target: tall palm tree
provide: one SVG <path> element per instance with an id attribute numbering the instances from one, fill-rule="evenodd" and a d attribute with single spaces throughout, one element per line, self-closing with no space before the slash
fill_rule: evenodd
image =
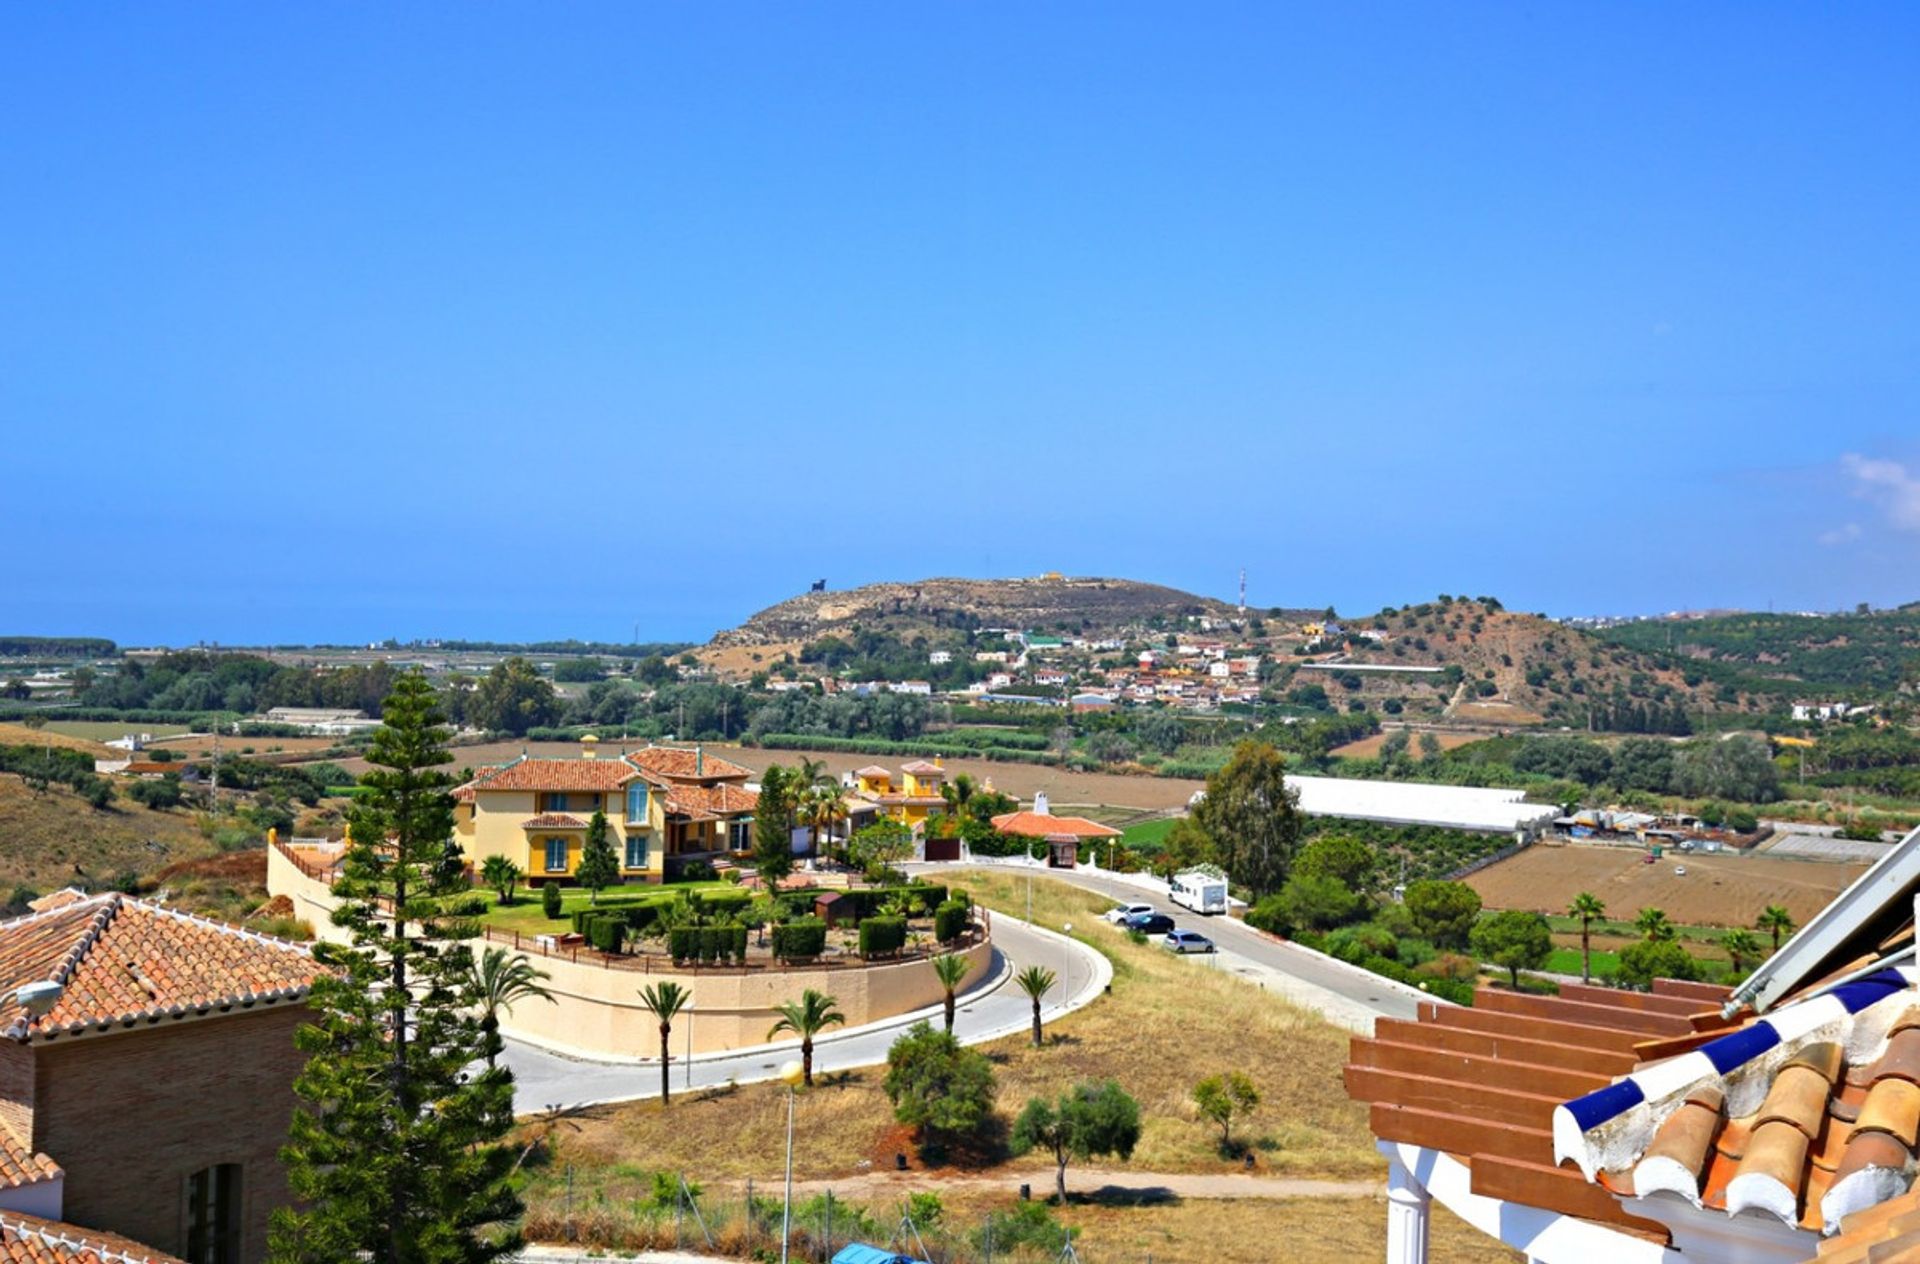
<path id="1" fill-rule="evenodd" d="M 1783 935 L 1790 935 L 1795 929 L 1795 922 L 1785 906 L 1776 904 L 1767 906 L 1756 921 L 1756 929 L 1771 932 L 1773 951 L 1778 952 Z"/>
<path id="2" fill-rule="evenodd" d="M 823 838 L 831 842 L 832 827 L 847 816 L 847 810 L 842 793 L 836 785 L 823 784 L 817 786 L 802 799 L 799 806 L 799 814 L 809 827 L 815 853 L 821 852 Z"/>
<path id="3" fill-rule="evenodd" d="M 775 1012 L 782 1016 L 768 1031 L 769 1041 L 785 1031 L 800 1036 L 803 1083 L 810 1087 L 813 1082 L 813 1038 L 829 1026 L 844 1024 L 846 1018 L 835 1007 L 837 998 L 807 988 L 800 1000 L 775 1007 Z"/>
<path id="4" fill-rule="evenodd" d="M 1635 928 L 1647 941 L 1663 941 L 1675 939 L 1676 932 L 1668 916 L 1663 910 L 1656 907 L 1646 907 L 1639 910 L 1635 920 Z"/>
<path id="5" fill-rule="evenodd" d="M 1590 928 L 1593 923 L 1605 918 L 1605 904 L 1590 892 L 1580 892 L 1572 901 L 1568 910 L 1568 915 L 1579 920 L 1582 946 L 1582 983 L 1590 983 Z"/>
<path id="6" fill-rule="evenodd" d="M 831 782 L 825 761 L 802 756 L 797 761 L 792 779 L 797 788 L 803 790 Z"/>
<path id="7" fill-rule="evenodd" d="M 500 1013 L 510 1010 L 516 1002 L 536 997 L 555 1003 L 555 998 L 541 985 L 548 975 L 533 966 L 525 956 L 500 947 L 487 947 L 479 958 L 470 963 L 468 981 L 481 1012 L 481 1027 L 488 1037 L 486 1059 L 490 1070 L 496 1065 L 497 1043 L 491 1038 L 498 1030 Z"/>
<path id="8" fill-rule="evenodd" d="M 1722 940 L 1722 947 L 1727 952 L 1733 968 L 1736 972 L 1741 971 L 1746 963 L 1757 960 L 1762 954 L 1760 941 L 1752 932 L 1742 929 L 1728 931 Z"/>
<path id="9" fill-rule="evenodd" d="M 1043 997 L 1056 983 L 1055 973 L 1040 966 L 1029 966 L 1015 976 L 1015 983 L 1032 1001 L 1032 1038 L 1036 1048 L 1042 1044 L 1041 1010 Z"/>
<path id="10" fill-rule="evenodd" d="M 968 961 L 956 953 L 946 953 L 932 957 L 930 963 L 944 991 L 944 1015 L 946 1032 L 951 1034 L 954 1028 L 956 1013 L 956 989 L 968 973 Z"/>
<path id="11" fill-rule="evenodd" d="M 969 774 L 959 773 L 953 779 L 942 784 L 940 792 L 949 813 L 957 818 L 967 817 L 969 807 L 976 790 L 976 784 Z"/>
<path id="12" fill-rule="evenodd" d="M 663 1105 L 670 1101 L 670 1040 L 673 1021 L 691 1000 L 690 990 L 677 982 L 663 981 L 640 989 L 639 993 L 644 1007 L 656 1017 L 661 1041 L 661 1097 Z"/>

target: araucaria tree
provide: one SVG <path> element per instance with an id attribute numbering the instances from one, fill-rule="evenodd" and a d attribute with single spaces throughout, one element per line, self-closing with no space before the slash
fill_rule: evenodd
<path id="1" fill-rule="evenodd" d="M 335 925 L 350 933 L 350 945 L 318 943 L 314 955 L 331 970 L 313 985 L 309 1002 L 313 1018 L 296 1036 L 309 1061 L 294 1085 L 301 1099 L 283 1157 L 298 1205 L 274 1212 L 269 1254 L 276 1264 L 484 1264 L 518 1250 L 521 1203 L 508 1182 L 514 1152 L 500 1143 L 514 1123 L 512 1080 L 508 1070 L 488 1064 L 500 1038 L 484 1026 L 470 948 L 480 901 L 470 890 L 453 832 L 452 777 L 444 772 L 446 731 L 429 684 L 418 674 L 403 677 L 384 703 L 384 721 L 367 753 L 372 770 L 350 819 L 352 840 L 336 885 Z"/>
<path id="2" fill-rule="evenodd" d="M 596 905 L 599 891 L 619 880 L 619 859 L 610 841 L 607 818 L 602 810 L 596 809 L 589 821 L 581 856 L 575 874 L 576 882 L 590 891 L 590 904 Z"/>
<path id="3" fill-rule="evenodd" d="M 1227 875 L 1259 897 L 1276 891 L 1283 885 L 1300 842 L 1302 825 L 1297 792 L 1288 789 L 1284 780 L 1285 762 L 1280 752 L 1268 742 L 1241 741 L 1225 766 L 1208 778 L 1205 794 L 1191 815 L 1212 841 Z"/>

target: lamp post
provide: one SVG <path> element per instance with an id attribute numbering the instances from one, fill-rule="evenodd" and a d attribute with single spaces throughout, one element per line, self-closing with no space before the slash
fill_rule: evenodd
<path id="1" fill-rule="evenodd" d="M 778 1073 L 779 1079 L 787 1085 L 789 1092 L 785 1170 L 785 1192 L 783 1204 L 781 1262 L 788 1264 L 792 1201 L 794 1124 L 797 1089 L 803 1078 L 804 1068 L 799 1060 L 790 1060 L 782 1065 Z"/>
<path id="2" fill-rule="evenodd" d="M 686 1043 L 684 1087 L 690 1092 L 691 1084 L 694 1004 L 690 1001 L 685 1007 L 686 1019 Z"/>

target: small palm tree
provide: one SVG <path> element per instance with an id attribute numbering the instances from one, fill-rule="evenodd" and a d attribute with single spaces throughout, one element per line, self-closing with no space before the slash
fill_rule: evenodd
<path id="1" fill-rule="evenodd" d="M 1043 997 L 1056 983 L 1055 973 L 1040 966 L 1029 966 L 1015 976 L 1015 983 L 1032 1001 L 1032 1037 L 1035 1047 L 1042 1045 L 1042 1029 L 1041 1014 Z"/>
<path id="2" fill-rule="evenodd" d="M 1667 941 L 1675 938 L 1676 932 L 1668 916 L 1663 910 L 1656 907 L 1646 907 L 1639 910 L 1635 920 L 1636 930 L 1648 941 Z"/>
<path id="3" fill-rule="evenodd" d="M 1762 954 L 1760 941 L 1752 932 L 1742 929 L 1729 931 L 1722 939 L 1722 946 L 1727 953 L 1733 968 L 1737 972 L 1743 971 L 1747 963 L 1757 961 Z"/>
<path id="4" fill-rule="evenodd" d="M 1795 923 L 1791 915 L 1783 905 L 1768 905 L 1756 921 L 1757 929 L 1771 933 L 1773 951 L 1777 953 L 1783 936 L 1790 935 L 1795 929 Z"/>
<path id="5" fill-rule="evenodd" d="M 968 973 L 968 962 L 958 954 L 946 953 L 932 957 L 930 963 L 944 991 L 945 1032 L 951 1034 L 954 1028 L 956 1013 L 956 989 Z"/>
<path id="6" fill-rule="evenodd" d="M 1582 946 L 1582 983 L 1590 983 L 1590 928 L 1593 923 L 1605 918 L 1605 904 L 1590 892 L 1580 892 L 1572 901 L 1568 910 L 1568 915 L 1579 920 Z"/>
<path id="7" fill-rule="evenodd" d="M 522 869 L 510 858 L 503 855 L 492 855 L 483 862 L 480 873 L 482 880 L 486 885 L 494 889 L 498 895 L 500 905 L 513 904 L 515 887 L 522 875 Z"/>
<path id="8" fill-rule="evenodd" d="M 775 1007 L 775 1012 L 782 1015 L 767 1033 L 770 1040 L 784 1032 L 800 1036 L 803 1083 L 810 1087 L 813 1082 L 813 1039 L 828 1026 L 844 1024 L 846 1018 L 835 1008 L 836 998 L 808 988 L 800 1000 Z"/>
<path id="9" fill-rule="evenodd" d="M 486 1060 L 490 1069 L 496 1065 L 498 1046 L 493 1038 L 499 1027 L 499 1014 L 510 1010 L 516 1002 L 536 997 L 555 1003 L 554 997 L 541 985 L 548 975 L 534 967 L 525 956 L 500 947 L 488 947 L 469 967 L 468 981 L 481 1012 L 481 1026 L 486 1035 Z"/>
<path id="10" fill-rule="evenodd" d="M 661 1041 L 661 1097 L 663 1105 L 670 1101 L 670 1045 L 672 1024 L 677 1015 L 684 1010 L 691 998 L 690 990 L 675 982 L 663 981 L 640 989 L 639 993 L 644 1007 L 656 1017 Z"/>

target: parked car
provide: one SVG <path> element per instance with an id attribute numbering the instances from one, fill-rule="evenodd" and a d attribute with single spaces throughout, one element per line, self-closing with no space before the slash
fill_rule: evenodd
<path id="1" fill-rule="evenodd" d="M 1163 940 L 1163 945 L 1170 950 L 1181 953 L 1212 953 L 1217 951 L 1216 945 L 1209 938 L 1196 932 L 1175 930 L 1166 934 Z"/>
<path id="2" fill-rule="evenodd" d="M 1675 867 L 1674 872 L 1675 876 L 1686 876 L 1687 872 L 1687 868 L 1683 865 Z"/>
<path id="3" fill-rule="evenodd" d="M 1127 903 L 1118 905 L 1103 915 L 1107 920 L 1116 924 L 1123 924 L 1132 916 L 1152 914 L 1158 911 L 1151 904 L 1143 903 Z"/>
<path id="4" fill-rule="evenodd" d="M 1172 918 L 1164 914 L 1157 913 L 1135 914 L 1121 924 L 1130 931 L 1139 931 L 1149 935 L 1162 934 L 1174 931 L 1175 925 Z"/>

